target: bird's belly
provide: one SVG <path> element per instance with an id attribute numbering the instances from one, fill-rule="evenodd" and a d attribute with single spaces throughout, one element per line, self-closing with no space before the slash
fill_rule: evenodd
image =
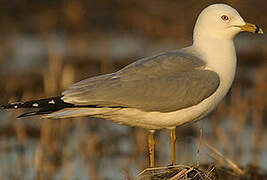
<path id="1" fill-rule="evenodd" d="M 165 128 L 169 129 L 199 120 L 213 110 L 219 103 L 228 91 L 221 86 L 220 85 L 215 93 L 198 104 L 191 107 L 186 108 L 171 112 L 164 113 L 156 111 L 152 112 L 147 112 L 143 111 L 133 108 L 126 108 L 115 111 L 110 112 L 103 115 L 99 115 L 98 117 L 106 119 L 121 124 L 140 127 L 147 129 L 160 129 Z"/>

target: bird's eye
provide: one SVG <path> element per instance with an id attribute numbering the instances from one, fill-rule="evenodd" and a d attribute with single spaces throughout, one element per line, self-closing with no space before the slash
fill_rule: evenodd
<path id="1" fill-rule="evenodd" d="M 222 20 L 227 21 L 229 20 L 229 17 L 226 15 L 222 15 L 221 18 Z"/>

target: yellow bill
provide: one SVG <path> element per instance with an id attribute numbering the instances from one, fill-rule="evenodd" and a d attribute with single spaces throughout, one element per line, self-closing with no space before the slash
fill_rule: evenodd
<path id="1" fill-rule="evenodd" d="M 254 24 L 248 23 L 244 24 L 246 25 L 240 26 L 236 26 L 240 28 L 241 28 L 242 31 L 245 31 L 254 33 L 259 34 L 263 34 L 263 32 L 262 28 L 261 28 L 258 26 Z"/>

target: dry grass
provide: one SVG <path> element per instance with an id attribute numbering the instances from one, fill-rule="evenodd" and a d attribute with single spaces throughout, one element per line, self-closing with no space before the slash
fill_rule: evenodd
<path id="1" fill-rule="evenodd" d="M 243 169 L 239 168 L 237 164 L 236 164 L 231 160 L 223 155 L 220 151 L 205 141 L 200 139 L 201 143 L 203 144 L 210 150 L 209 155 L 213 157 L 216 162 L 223 160 L 224 164 L 219 165 L 219 163 L 199 164 L 193 166 L 179 165 L 163 167 L 153 168 L 147 168 L 141 172 L 132 179 L 136 180 L 252 180 L 262 180 L 267 179 L 267 174 L 260 171 L 260 169 L 252 165 L 248 166 Z"/>
<path id="2" fill-rule="evenodd" d="M 213 168 L 212 168 L 208 170 L 204 170 L 198 167 L 179 165 L 178 165 L 170 167 L 154 168 L 147 169 L 142 172 L 135 177 L 134 179 L 139 180 L 177 180 L 181 179 L 185 180 L 189 179 L 196 180 L 209 180 L 213 179 L 212 172 L 215 169 Z"/>
<path id="3" fill-rule="evenodd" d="M 114 71 L 133 61 L 137 57 L 144 56 L 152 51 L 148 46 L 179 40 L 181 44 L 189 44 L 193 22 L 196 17 L 185 12 L 198 12 L 206 5 L 214 1 L 188 1 L 184 2 L 164 1 L 129 1 L 121 2 L 112 0 L 108 2 L 104 0 L 91 2 L 69 0 L 63 3 L 43 3 L 43 5 L 32 3 L 25 5 L 24 9 L 18 4 L 11 7 L 21 13 L 13 13 L 10 7 L 5 11 L 0 12 L 1 37 L 0 52 L 0 103 L 19 101 L 57 95 L 72 83 L 92 75 Z M 122 130 L 107 122 L 84 118 L 80 118 L 58 121 L 48 120 L 40 121 L 33 118 L 18 120 L 14 117 L 21 111 L 14 113 L 0 112 L 0 151 L 4 158 L 0 159 L 0 179 L 20 180 L 30 173 L 35 180 L 53 179 L 60 174 L 61 179 L 72 179 L 74 175 L 79 179 L 86 177 L 90 179 L 109 179 L 108 173 L 115 172 L 120 178 L 131 177 L 136 171 L 147 167 L 147 161 L 146 132 L 141 129 L 126 128 Z M 215 131 L 207 132 L 203 131 L 203 137 L 208 143 L 220 148 L 221 153 L 238 164 L 242 162 L 242 158 L 247 157 L 242 145 L 252 141 L 250 157 L 247 164 L 261 165 L 260 153 L 266 151 L 266 144 L 264 140 L 266 136 L 266 117 L 267 101 L 265 97 L 267 90 L 267 68 L 266 59 L 266 43 L 261 50 L 257 48 L 256 54 L 247 54 L 242 59 L 238 73 L 230 95 L 226 99 L 209 118 L 209 128 Z M 152 176 L 149 169 L 137 178 L 160 179 L 221 179 L 240 179 L 245 180 L 249 178 L 257 180 L 264 179 L 261 171 L 253 166 L 241 169 L 245 174 L 239 178 L 233 168 L 223 168 L 225 162 L 217 157 L 216 166 L 206 165 L 166 167 L 156 170 Z M 24 36 L 24 32 L 36 35 L 46 46 L 45 55 L 36 58 L 37 63 L 32 65 L 30 69 L 18 67 L 13 69 L 18 63 L 12 58 L 18 48 L 12 43 L 16 36 Z M 128 40 L 129 33 L 141 39 L 141 48 L 134 50 L 134 54 L 117 57 L 109 53 L 112 48 L 107 41 L 110 37 L 119 36 L 124 40 Z M 265 6 L 248 0 L 242 2 L 238 0 L 229 2 L 240 10 L 242 15 L 267 27 Z M 194 137 L 198 140 L 198 129 L 178 129 L 178 158 L 191 151 L 181 149 L 183 137 Z M 167 139 L 157 139 L 156 162 L 160 165 L 166 165 L 170 157 L 163 152 L 167 151 L 165 147 Z M 67 52 L 63 55 L 55 39 L 63 34 L 68 37 L 64 42 Z M 87 53 L 95 45 L 101 46 L 98 56 Z M 252 136 L 244 142 L 242 138 L 248 134 Z M 243 69 L 253 66 L 256 70 L 250 69 L 249 73 Z M 251 63 L 251 57 L 260 57 Z M 186 159 L 195 159 L 191 153 Z M 253 131 L 247 131 L 248 127 L 253 127 Z M 230 124 L 225 128 L 225 120 Z M 57 31 L 62 33 L 55 37 Z M 200 157 L 200 165 L 204 159 Z"/>
<path id="4" fill-rule="evenodd" d="M 174 167 L 168 167 L 152 169 L 148 169 L 140 174 L 133 179 L 136 180 L 252 180 L 250 179 L 257 180 L 263 180 L 267 179 L 267 175 L 263 175 L 258 169 L 252 166 L 250 166 L 246 169 L 246 173 L 242 175 L 236 174 L 232 169 L 223 167 L 217 167 L 216 165 L 208 164 L 199 166 L 188 166 L 178 165 Z"/>

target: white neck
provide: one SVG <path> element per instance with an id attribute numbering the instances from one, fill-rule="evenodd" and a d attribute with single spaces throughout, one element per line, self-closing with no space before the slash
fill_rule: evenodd
<path id="1" fill-rule="evenodd" d="M 212 70 L 216 71 L 219 75 L 221 80 L 221 85 L 224 86 L 224 89 L 229 89 L 233 81 L 235 75 L 236 67 L 236 54 L 234 44 L 232 39 L 219 39 L 215 37 L 204 37 L 204 38 L 200 36 L 201 37 L 195 38 L 194 37 L 194 42 L 192 46 L 191 46 L 198 55 L 204 59 L 207 64 L 206 68 Z"/>

